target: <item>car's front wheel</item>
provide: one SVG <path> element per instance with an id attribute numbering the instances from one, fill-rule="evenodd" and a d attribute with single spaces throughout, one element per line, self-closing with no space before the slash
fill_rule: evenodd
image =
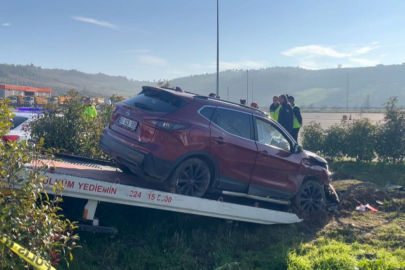
<path id="1" fill-rule="evenodd" d="M 319 212 L 323 210 L 325 206 L 326 199 L 325 198 L 324 186 L 318 182 L 313 180 L 311 180 L 306 182 L 301 185 L 300 189 L 294 198 L 295 206 L 298 211 L 308 213 Z"/>
<path id="2" fill-rule="evenodd" d="M 205 193 L 208 188 L 210 181 L 211 175 L 210 170 L 207 164 L 203 161 L 197 158 L 193 158 L 186 160 L 176 167 L 169 179 L 167 179 L 165 185 L 167 189 L 175 188 L 176 193 L 189 196 L 198 197 L 202 197 Z"/>

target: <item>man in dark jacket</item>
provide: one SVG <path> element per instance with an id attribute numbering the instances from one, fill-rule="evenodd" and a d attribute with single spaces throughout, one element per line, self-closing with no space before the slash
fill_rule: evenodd
<path id="1" fill-rule="evenodd" d="M 298 137 L 299 131 L 302 125 L 302 116 L 299 107 L 295 105 L 295 100 L 293 96 L 288 96 L 288 101 L 291 105 L 293 109 L 294 117 L 292 133 L 291 134 L 294 139 L 298 142 Z"/>
<path id="2" fill-rule="evenodd" d="M 293 126 L 294 116 L 292 107 L 288 101 L 286 95 L 285 96 L 284 94 L 279 96 L 279 102 L 281 106 L 278 117 L 278 123 L 282 126 L 291 134 L 293 129 Z"/>

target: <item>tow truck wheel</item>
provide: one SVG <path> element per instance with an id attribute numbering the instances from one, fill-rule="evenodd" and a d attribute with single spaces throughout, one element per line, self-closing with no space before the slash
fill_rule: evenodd
<path id="1" fill-rule="evenodd" d="M 166 180 L 165 185 L 167 189 L 176 188 L 176 193 L 196 197 L 202 197 L 205 193 L 208 188 L 210 181 L 210 170 L 207 164 L 203 161 L 197 158 L 192 158 L 185 161 L 178 166 L 173 172 L 170 178 Z"/>
<path id="2" fill-rule="evenodd" d="M 319 212 L 323 210 L 326 202 L 324 188 L 321 184 L 316 181 L 311 180 L 302 184 L 299 190 L 294 199 L 297 210 L 301 212 L 311 213 L 315 212 Z"/>

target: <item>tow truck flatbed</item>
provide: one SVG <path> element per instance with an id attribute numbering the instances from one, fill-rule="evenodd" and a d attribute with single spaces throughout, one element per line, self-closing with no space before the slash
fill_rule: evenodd
<path id="1" fill-rule="evenodd" d="M 94 226 L 98 226 L 98 220 L 95 216 L 96 209 L 99 202 L 104 202 L 157 209 L 190 214 L 220 218 L 228 220 L 241 221 L 262 224 L 290 224 L 302 221 L 296 214 L 287 212 L 263 208 L 255 207 L 253 201 L 251 206 L 226 202 L 219 200 L 186 196 L 162 191 L 162 185 L 160 182 L 148 181 L 139 176 L 126 174 L 112 166 L 108 166 L 90 162 L 76 161 L 73 159 L 63 159 L 59 161 L 41 160 L 49 165 L 49 169 L 44 172 L 45 179 L 44 186 L 47 191 L 52 194 L 52 186 L 57 182 L 61 181 L 65 187 L 62 194 L 63 196 L 88 200 L 84 210 L 83 217 L 85 220 L 92 221 Z M 57 169 L 51 170 L 53 166 Z M 28 167 L 36 166 L 32 164 Z"/>

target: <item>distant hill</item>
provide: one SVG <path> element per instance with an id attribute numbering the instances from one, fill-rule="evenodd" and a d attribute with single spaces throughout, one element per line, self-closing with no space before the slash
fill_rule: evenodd
<path id="1" fill-rule="evenodd" d="M 66 93 L 70 89 L 75 89 L 83 94 L 104 97 L 109 97 L 112 93 L 117 93 L 123 96 L 131 96 L 139 93 L 141 85 L 154 85 L 154 83 L 143 81 L 132 80 L 122 76 L 111 76 L 100 73 L 98 74 L 90 74 L 74 70 L 50 69 L 45 69 L 32 65 L 16 65 L 0 64 L 0 84 L 22 85 L 29 86 L 51 88 L 54 90 L 55 95 Z"/>
<path id="2" fill-rule="evenodd" d="M 314 70 L 308 70 L 300 68 L 286 67 L 276 67 L 257 70 L 249 70 L 249 103 L 252 99 L 251 89 L 253 84 L 254 100 L 261 106 L 271 105 L 272 96 L 284 93 L 294 95 L 297 104 L 334 107 L 346 107 L 347 73 L 349 73 L 349 107 L 359 107 L 367 105 L 367 96 L 369 96 L 369 107 L 380 107 L 390 96 L 399 96 L 399 105 L 405 105 L 405 64 L 384 66 L 380 65 L 373 67 Z M 229 86 L 230 100 L 238 102 L 241 97 L 246 99 L 247 79 L 246 70 L 228 70 L 220 73 L 220 95 L 222 99 L 227 99 L 227 88 Z M 171 81 L 171 85 L 176 85 L 188 90 L 206 94 L 215 91 L 215 74 L 204 74 L 175 79 Z"/>
<path id="3" fill-rule="evenodd" d="M 273 96 L 282 93 L 287 93 L 295 96 L 297 104 L 303 105 L 326 106 L 331 107 L 335 106 L 346 107 L 347 73 L 349 73 L 349 107 L 360 107 L 366 105 L 368 98 L 370 107 L 380 107 L 391 96 L 399 96 L 399 105 L 405 105 L 405 65 L 387 65 L 380 65 L 373 67 L 314 70 L 308 70 L 300 68 L 286 67 L 275 67 L 257 70 L 249 70 L 249 103 L 252 96 L 252 79 L 253 77 L 254 100 L 261 106 L 269 106 Z M 31 65 L 22 66 L 16 65 L 0 64 L 0 84 L 15 84 L 40 87 L 48 87 L 54 89 L 56 94 L 61 94 L 72 88 L 76 89 L 84 94 L 107 97 L 114 93 L 126 96 L 131 96 L 137 94 L 143 85 L 156 85 L 155 82 L 134 80 L 121 76 L 111 76 L 103 74 L 88 74 L 76 70 L 44 69 Z M 227 99 L 227 89 L 229 86 L 230 100 L 238 102 L 240 98 L 246 98 L 246 70 L 228 70 L 220 73 L 220 95 L 222 99 Z M 207 73 L 174 79 L 170 81 L 172 86 L 179 86 L 184 90 L 206 95 L 216 91 L 216 75 Z"/>

